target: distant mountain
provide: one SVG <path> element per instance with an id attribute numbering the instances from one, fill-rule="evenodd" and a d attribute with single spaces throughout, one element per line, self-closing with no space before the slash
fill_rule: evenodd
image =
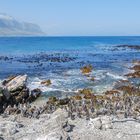
<path id="1" fill-rule="evenodd" d="M 4 14 L 1 14 L 0 12 L 0 36 L 38 36 L 45 35 L 45 34 L 38 25 L 31 23 L 30 23 L 19 21 L 16 19 L 8 15 Z"/>

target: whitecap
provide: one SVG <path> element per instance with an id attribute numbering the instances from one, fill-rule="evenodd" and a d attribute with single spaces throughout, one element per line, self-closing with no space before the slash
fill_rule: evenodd
<path id="1" fill-rule="evenodd" d="M 114 79 L 118 79 L 127 80 L 127 78 L 123 76 L 116 74 L 108 72 L 105 74 L 113 78 Z"/>

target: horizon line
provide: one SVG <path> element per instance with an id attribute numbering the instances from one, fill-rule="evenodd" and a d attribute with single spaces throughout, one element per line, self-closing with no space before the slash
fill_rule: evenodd
<path id="1" fill-rule="evenodd" d="M 5 35 L 7 36 L 0 35 L 0 38 L 2 38 L 6 37 L 4 38 L 9 37 L 140 37 L 140 35 L 42 35 L 44 36 L 38 35 L 19 35 L 15 36 L 17 35 L 11 35 L 9 36 Z"/>

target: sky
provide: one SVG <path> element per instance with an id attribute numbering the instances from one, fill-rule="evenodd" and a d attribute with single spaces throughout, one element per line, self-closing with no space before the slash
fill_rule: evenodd
<path id="1" fill-rule="evenodd" d="M 46 32 L 48 36 L 79 36 L 77 35 L 84 36 L 119 36 L 140 35 L 140 0 L 0 0 L 0 13 L 5 13 L 14 17 L 20 20 L 34 23 L 39 24 L 42 30 Z"/>

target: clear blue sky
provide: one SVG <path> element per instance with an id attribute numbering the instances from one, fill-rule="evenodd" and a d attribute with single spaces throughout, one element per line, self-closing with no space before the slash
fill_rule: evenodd
<path id="1" fill-rule="evenodd" d="M 6 13 L 21 20 L 35 23 L 39 24 L 44 31 L 49 35 L 61 35 L 59 36 L 68 35 L 102 35 L 100 36 L 109 35 L 140 35 L 140 0 L 0 0 L 0 13 Z"/>

